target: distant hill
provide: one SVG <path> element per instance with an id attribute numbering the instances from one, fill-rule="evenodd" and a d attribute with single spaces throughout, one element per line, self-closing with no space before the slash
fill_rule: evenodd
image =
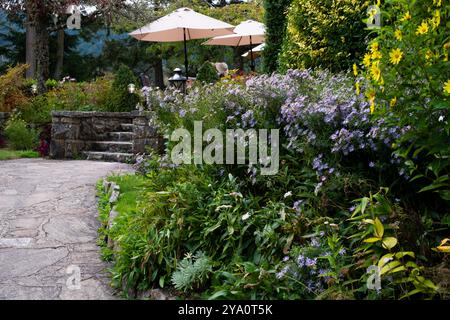
<path id="1" fill-rule="evenodd" d="M 106 28 L 101 28 L 103 29 L 98 30 L 90 40 L 91 41 L 86 41 L 80 37 L 77 43 L 75 48 L 75 52 L 81 55 L 88 55 L 92 56 L 97 57 L 101 54 L 104 48 L 105 42 L 112 40 L 119 40 L 127 38 L 128 36 L 126 33 L 122 34 L 116 34 L 111 31 L 109 36 Z M 0 48 L 9 45 L 10 43 L 4 39 L 2 35 L 10 33 L 10 28 L 16 31 L 23 31 L 23 29 L 16 25 L 9 23 L 5 13 L 0 10 Z M 74 30 L 70 30 L 66 29 L 66 33 L 72 35 L 76 35 L 80 31 Z"/>

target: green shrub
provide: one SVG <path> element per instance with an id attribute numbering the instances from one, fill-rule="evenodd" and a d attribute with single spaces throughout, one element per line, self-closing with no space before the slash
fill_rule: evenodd
<path id="1" fill-rule="evenodd" d="M 136 85 L 136 91 L 138 82 L 132 70 L 125 65 L 121 65 L 115 75 L 115 77 L 110 91 L 108 100 L 106 104 L 107 111 L 118 112 L 129 112 L 135 110 L 136 106 L 139 101 L 139 96 L 135 93 L 131 93 L 127 90 L 130 83 Z"/>
<path id="2" fill-rule="evenodd" d="M 27 65 L 17 65 L 16 67 L 10 68 L 7 70 L 6 74 L 0 76 L 0 112 L 9 112 L 27 102 L 27 96 L 23 90 L 25 81 L 25 77 L 24 76 L 25 72 L 28 67 Z"/>
<path id="3" fill-rule="evenodd" d="M 60 85 L 59 84 L 44 94 L 36 96 L 30 99 L 18 108 L 22 119 L 28 123 L 39 125 L 46 124 L 51 122 L 51 112 L 60 110 L 77 111 L 102 111 L 106 109 L 106 105 L 112 85 L 112 77 L 108 75 L 89 82 L 76 83 L 72 82 L 66 82 Z"/>
<path id="4" fill-rule="evenodd" d="M 45 83 L 45 85 L 47 89 L 47 90 L 51 90 L 56 88 L 59 84 L 60 83 L 56 80 L 52 79 L 48 79 Z"/>
<path id="5" fill-rule="evenodd" d="M 365 51 L 367 31 L 363 20 L 366 16 L 368 2 L 363 0 L 348 0 L 340 1 L 318 0 L 293 0 L 287 16 L 287 29 L 280 58 L 280 70 L 310 68 L 320 67 L 329 69 L 336 72 L 350 69 L 352 65 L 360 59 Z"/>
<path id="6" fill-rule="evenodd" d="M 37 146 L 38 140 L 38 136 L 37 132 L 33 129 L 28 128 L 25 121 L 14 118 L 9 120 L 6 126 L 5 131 L 5 135 L 11 147 L 17 150 L 29 150 L 33 149 Z"/>
<path id="7" fill-rule="evenodd" d="M 207 60 L 201 67 L 198 72 L 196 80 L 202 83 L 204 83 L 208 84 L 217 82 L 219 79 L 216 68 L 209 62 Z"/>
<path id="8" fill-rule="evenodd" d="M 423 197 L 431 197 L 436 194 L 446 201 L 450 201 L 450 123 L 449 119 L 450 103 L 450 63 L 448 59 L 450 48 L 449 31 L 450 3 L 446 1 L 422 1 L 388 3 L 380 8 L 384 19 L 390 21 L 377 31 L 377 38 L 371 42 L 361 67 L 365 78 L 365 93 L 370 101 L 372 110 L 375 115 L 387 121 L 399 123 L 409 128 L 408 133 L 402 136 L 393 146 L 396 154 L 403 159 L 409 174 L 417 189 Z M 444 207 L 448 207 L 448 202 L 438 205 Z"/>

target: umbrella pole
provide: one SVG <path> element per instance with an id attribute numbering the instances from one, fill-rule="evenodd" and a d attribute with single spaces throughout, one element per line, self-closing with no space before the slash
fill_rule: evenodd
<path id="1" fill-rule="evenodd" d="M 184 47 L 185 63 L 185 75 L 187 79 L 188 77 L 188 66 L 187 45 L 186 32 L 186 28 L 183 28 L 184 34 Z"/>
<path id="2" fill-rule="evenodd" d="M 251 49 L 250 47 L 251 63 L 251 71 L 254 72 L 255 72 L 255 66 L 254 62 L 253 51 L 252 36 L 250 36 L 250 43 Z"/>

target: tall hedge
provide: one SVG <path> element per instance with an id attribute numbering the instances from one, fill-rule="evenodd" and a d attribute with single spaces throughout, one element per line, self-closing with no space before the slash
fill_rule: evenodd
<path id="1" fill-rule="evenodd" d="M 287 26 L 281 54 L 279 55 L 280 70 L 316 67 L 326 68 L 336 72 L 349 69 L 354 63 L 359 61 L 365 51 L 368 32 L 363 19 L 367 18 L 367 10 L 369 2 L 365 0 L 293 0 L 287 16 Z"/>
<path id="2" fill-rule="evenodd" d="M 278 69 L 278 58 L 281 48 L 286 28 L 286 12 L 292 0 L 264 0 L 265 15 L 264 18 L 267 30 L 266 35 L 266 45 L 263 54 L 263 68 L 266 73 L 272 73 Z"/>

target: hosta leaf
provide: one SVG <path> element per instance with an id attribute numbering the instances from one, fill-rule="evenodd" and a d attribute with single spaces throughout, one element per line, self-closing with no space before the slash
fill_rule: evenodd
<path id="1" fill-rule="evenodd" d="M 398 259 L 400 259 L 407 255 L 413 258 L 415 258 L 415 256 L 414 252 L 409 251 L 405 251 L 403 252 L 399 252 L 395 254 L 395 257 Z"/>
<path id="2" fill-rule="evenodd" d="M 375 218 L 374 223 L 375 231 L 374 236 L 378 238 L 382 238 L 384 234 L 384 227 L 380 220 L 377 218 Z"/>
<path id="3" fill-rule="evenodd" d="M 386 249 L 390 250 L 391 249 L 395 246 L 396 246 L 397 242 L 398 242 L 396 238 L 392 237 L 384 237 L 382 241 L 382 246 Z"/>

